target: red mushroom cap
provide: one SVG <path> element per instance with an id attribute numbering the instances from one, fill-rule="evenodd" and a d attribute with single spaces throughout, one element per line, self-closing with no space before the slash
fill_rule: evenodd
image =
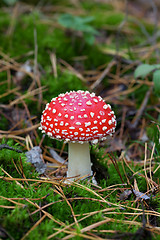
<path id="1" fill-rule="evenodd" d="M 47 104 L 42 116 L 41 121 L 41 125 L 40 129 L 52 138 L 74 142 L 81 142 L 94 140 L 95 143 L 99 139 L 105 139 L 107 135 L 111 135 L 115 131 L 116 123 L 116 119 L 114 113 L 111 109 L 110 105 L 105 103 L 103 99 L 99 96 L 95 96 L 95 93 L 90 93 L 87 91 L 73 91 L 64 93 L 66 94 L 61 94 L 57 97 L 52 99 L 52 101 L 48 104 Z"/>

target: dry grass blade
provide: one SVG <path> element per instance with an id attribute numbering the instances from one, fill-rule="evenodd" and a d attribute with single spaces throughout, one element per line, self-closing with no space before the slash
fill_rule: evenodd
<path id="1" fill-rule="evenodd" d="M 118 207 L 114 208 L 108 207 L 110 208 L 104 208 L 103 210 L 91 212 L 86 213 L 77 215 L 75 216 L 89 216 L 87 217 L 95 215 L 99 213 L 103 213 L 104 215 L 113 214 L 122 215 L 126 215 L 135 216 L 133 215 L 140 216 L 144 214 L 144 213 L 142 209 L 130 208 L 132 210 L 136 212 L 126 212 L 124 211 L 120 212 Z M 159 213 L 155 211 L 153 211 L 145 210 L 145 215 L 151 216 L 151 215 L 153 216 L 160 217 L 160 213 Z"/>
<path id="2" fill-rule="evenodd" d="M 16 24 L 16 20 L 18 16 L 19 8 L 19 4 L 17 3 L 13 9 L 11 18 L 10 25 L 9 26 L 6 34 L 9 36 L 11 36 L 13 34 Z"/>
<path id="3" fill-rule="evenodd" d="M 90 225 L 82 229 L 81 228 L 81 233 L 87 232 L 93 230 L 93 229 L 109 222 L 110 222 L 110 219 L 107 219 L 100 221 Z M 65 240 L 69 239 L 75 236 L 74 235 L 74 234 L 71 233 L 70 235 L 63 238 Z M 96 235 L 96 239 L 103 239 L 101 238 L 97 236 Z"/>
<path id="4" fill-rule="evenodd" d="M 14 59 L 10 57 L 1 50 L 0 49 L 0 54 L 6 61 L 11 63 L 14 64 L 19 67 L 21 65 L 17 63 Z"/>
<path id="5" fill-rule="evenodd" d="M 110 214 L 123 215 L 124 214 L 125 215 L 129 215 L 134 216 L 134 215 L 138 216 L 142 216 L 143 214 L 143 212 L 139 213 L 125 212 L 108 212 L 110 211 L 103 213 L 106 215 Z M 157 213 L 155 212 L 150 213 L 150 210 L 149 212 L 145 212 L 145 215 L 151 216 L 150 215 L 159 217 L 160 215 L 157 211 Z"/>
<path id="6" fill-rule="evenodd" d="M 103 192 L 108 190 L 112 190 L 112 188 L 114 188 L 118 189 L 119 186 L 127 186 L 127 184 L 125 183 L 123 184 L 118 184 L 112 185 L 102 189 L 98 190 L 98 192 Z"/>
<path id="7" fill-rule="evenodd" d="M 21 174 L 18 167 L 13 159 L 12 160 L 12 161 L 14 165 L 14 166 L 16 169 L 19 175 L 21 176 Z"/>
<path id="8" fill-rule="evenodd" d="M 124 153 L 123 155 L 123 160 L 126 165 L 130 170 L 134 175 L 135 173 L 133 169 L 132 169 L 128 163 L 126 158 L 124 157 Z"/>
<path id="9" fill-rule="evenodd" d="M 154 170 L 153 174 L 154 174 L 159 170 L 160 166 L 160 165 Z"/>
<path id="10" fill-rule="evenodd" d="M 13 139 L 18 140 L 25 141 L 25 138 L 11 134 L 0 134 L 0 139 L 4 139 L 2 138 L 9 139 Z"/>
<path id="11" fill-rule="evenodd" d="M 43 210 L 41 210 L 42 212 L 43 213 L 50 219 L 56 223 L 61 226 L 66 226 L 62 221 L 58 221 L 49 213 Z M 39 209 L 40 209 L 40 207 L 37 203 L 33 203 L 31 200 L 27 199 L 25 199 L 26 201 L 35 207 Z"/>
<path id="12" fill-rule="evenodd" d="M 55 53 L 51 53 L 50 55 L 50 59 L 52 64 L 53 73 L 55 78 L 57 78 L 58 75 L 57 70 L 57 65 L 56 54 Z"/>
<path id="13" fill-rule="evenodd" d="M 141 87 L 143 85 L 141 84 L 140 84 L 136 86 L 123 91 L 120 91 L 118 94 L 117 92 L 111 95 L 104 98 L 105 101 L 109 101 L 113 98 L 118 96 L 118 97 L 127 95 L 135 91 Z"/>
<path id="14" fill-rule="evenodd" d="M 16 104 L 21 103 L 22 100 L 38 94 L 41 92 L 46 91 L 46 87 L 45 86 L 41 86 L 43 87 L 40 87 L 31 91 L 30 91 L 16 99 L 10 103 L 10 106 L 12 106 Z"/>
<path id="15" fill-rule="evenodd" d="M 109 222 L 109 219 L 105 219 L 105 220 L 100 221 L 90 225 L 82 229 L 81 230 L 82 233 L 89 231 L 95 228 L 100 226 Z"/>
<path id="16" fill-rule="evenodd" d="M 15 209 L 16 207 L 17 206 L 12 206 L 0 205 L 1 208 L 11 209 Z"/>
<path id="17" fill-rule="evenodd" d="M 144 166 L 144 171 L 147 184 L 147 191 L 149 190 L 149 186 L 151 189 L 151 185 L 149 179 L 147 175 L 146 167 L 147 153 L 147 141 L 145 144 L 145 153 Z"/>
<path id="18" fill-rule="evenodd" d="M 102 202 L 103 202 L 109 205 L 109 206 L 113 206 L 118 207 L 118 208 L 123 210 L 127 208 L 128 209 L 138 212 L 143 212 L 143 209 L 131 207 L 126 205 L 113 203 L 105 200 L 105 199 L 93 190 L 88 188 L 89 187 L 87 187 L 76 182 L 72 182 L 73 186 L 76 186 L 82 188 L 80 189 L 84 189 L 90 192 L 102 200 Z M 157 211 L 152 211 L 144 210 L 145 215 L 146 214 L 150 214 L 152 215 L 157 214 L 157 216 L 160 216 L 160 213 L 156 212 Z"/>
<path id="19" fill-rule="evenodd" d="M 32 231 L 45 219 L 46 215 L 44 214 L 32 227 L 21 239 L 22 240 L 26 239 L 26 236 L 27 238 L 30 233 Z"/>
<path id="20" fill-rule="evenodd" d="M 47 239 L 49 239 L 53 238 L 57 235 L 65 230 L 70 228 L 75 225 L 75 222 L 71 224 L 66 226 L 62 229 L 60 229 L 55 233 L 49 236 Z M 97 212 L 92 212 L 85 215 L 87 215 L 87 216 L 82 217 L 82 218 L 78 220 L 77 219 L 78 223 L 81 222 L 86 219 L 96 214 L 102 212 L 100 211 L 95 211 Z M 104 211 L 107 210 L 106 208 Z M 84 216 L 85 214 L 83 214 Z M 103 213 L 103 210 L 102 211 Z"/>
<path id="21" fill-rule="evenodd" d="M 151 86 L 149 90 L 147 92 L 140 107 L 137 112 L 137 113 L 134 118 L 131 125 L 133 127 L 131 128 L 136 128 L 141 117 L 147 105 L 148 101 L 153 89 L 153 86 Z"/>
<path id="22" fill-rule="evenodd" d="M 39 75 L 38 66 L 38 59 L 37 61 L 38 55 L 38 51 L 37 36 L 37 32 L 35 28 L 34 31 L 34 43 L 35 47 L 34 52 L 34 77 L 35 81 L 37 84 L 40 90 L 41 86 L 41 83 Z M 40 111 L 40 107 L 42 103 L 42 91 L 39 91 L 38 95 L 39 95 L 38 104 L 38 108 Z"/>
<path id="23" fill-rule="evenodd" d="M 30 182 L 45 183 L 50 183 L 54 185 L 61 186 L 59 185 L 63 185 L 63 182 L 59 182 L 61 181 L 57 178 L 57 181 L 55 181 L 51 179 L 52 180 L 45 180 L 31 179 L 16 178 L 12 178 L 9 174 L 9 177 L 0 176 L 0 180 L 1 179 L 8 181 L 15 181 L 18 183 L 16 184 L 22 185 L 16 181 L 20 181 L 24 182 L 26 181 Z M 2 170 L 3 171 L 7 174 L 5 170 L 4 170 L 0 167 Z"/>
<path id="24" fill-rule="evenodd" d="M 107 203 L 110 207 L 111 203 L 107 201 L 100 195 L 93 190 L 87 187 L 76 182 L 75 182 L 70 183 L 74 186 L 79 187 L 79 188 L 87 190 L 89 192 L 90 192 L 99 198 L 105 203 Z M 117 206 L 116 203 L 115 205 Z"/>
<path id="25" fill-rule="evenodd" d="M 12 182 L 13 181 L 15 180 L 16 184 L 20 186 L 22 188 L 24 188 L 23 185 L 18 182 L 19 179 L 15 179 L 2 168 L 1 166 L 0 169 L 8 176 L 8 180 L 9 178 Z M 4 179 L 7 177 L 2 177 L 4 176 L 0 177 L 0 179 Z"/>
<path id="26" fill-rule="evenodd" d="M 0 196 L 1 199 L 6 200 L 20 207 L 24 207 L 26 205 L 19 202 L 14 201 L 13 199 L 4 197 L 5 196 Z"/>
<path id="27" fill-rule="evenodd" d="M 15 88 L 7 91 L 7 92 L 0 95 L 0 98 L 6 97 L 7 96 L 18 91 L 19 89 L 19 87 L 17 87 Z"/>
<path id="28" fill-rule="evenodd" d="M 113 66 L 118 62 L 113 59 L 108 65 L 106 69 L 102 72 L 101 76 L 89 87 L 93 90 L 101 83 L 101 82 L 109 72 Z"/>
<path id="29" fill-rule="evenodd" d="M 70 238 L 77 237 L 81 237 L 83 239 L 98 240 L 102 240 L 102 238 L 99 238 L 97 235 L 96 238 L 85 234 L 74 232 L 76 231 L 72 231 L 64 230 L 64 233 L 66 233 L 70 234 L 68 238 L 68 236 L 63 238 L 62 239 L 62 240 L 66 240 Z"/>
<path id="30" fill-rule="evenodd" d="M 119 169 L 117 162 L 114 156 L 113 155 L 112 153 L 112 157 L 109 153 L 108 155 L 112 162 L 120 178 L 122 182 L 123 185 L 124 183 L 124 182 Z"/>
<path id="31" fill-rule="evenodd" d="M 62 59 L 60 59 L 60 63 L 62 63 L 66 68 L 67 66 L 68 71 L 69 70 L 81 80 L 84 82 L 86 82 L 86 80 L 82 75 L 81 73 L 80 73 L 72 67 L 72 66 Z"/>
<path id="32" fill-rule="evenodd" d="M 26 147 L 28 151 L 32 149 L 34 146 L 31 139 L 30 135 L 27 135 L 25 140 L 26 142 Z"/>
<path id="33" fill-rule="evenodd" d="M 34 130 L 35 129 L 37 129 L 40 125 L 41 124 L 38 124 L 34 125 L 30 127 L 23 129 L 12 131 L 8 130 L 10 131 L 6 131 L 0 130 L 0 134 L 4 134 L 8 135 L 6 134 L 18 135 L 27 133 Z"/>
<path id="34" fill-rule="evenodd" d="M 116 220 L 116 223 L 121 223 L 129 225 L 131 224 L 137 226 L 142 227 L 142 223 L 134 221 L 124 220 L 115 219 L 117 220 L 113 219 L 115 218 L 110 218 L 106 217 L 108 218 L 105 217 L 105 219 L 110 219 L 111 222 L 115 222 Z M 151 230 L 154 232 L 159 233 L 160 233 L 160 228 L 159 227 L 155 227 L 151 225 L 147 224 L 146 225 L 146 229 Z"/>
<path id="35" fill-rule="evenodd" d="M 2 60 L 2 62 L 0 59 L 0 63 L 5 66 L 1 69 L 0 73 L 2 71 L 9 70 L 13 70 L 17 72 L 19 71 L 23 73 L 28 75 L 29 76 L 34 80 L 34 76 L 33 73 L 30 72 L 25 70 L 22 66 L 21 68 L 21 65 L 17 63 L 14 63 L 12 64 L 6 61 Z"/>
<path id="36" fill-rule="evenodd" d="M 73 218 L 74 218 L 75 223 L 77 226 L 78 228 L 79 226 L 79 224 L 78 223 L 75 215 L 72 207 L 70 203 L 66 197 L 61 187 L 59 186 L 60 187 L 56 187 L 60 192 L 62 195 L 60 195 L 64 198 L 71 210 Z"/>

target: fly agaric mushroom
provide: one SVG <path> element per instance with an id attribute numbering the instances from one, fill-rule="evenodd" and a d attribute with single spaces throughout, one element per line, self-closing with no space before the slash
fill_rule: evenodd
<path id="1" fill-rule="evenodd" d="M 75 179 L 78 177 L 83 177 L 87 175 L 92 176 L 91 165 L 89 147 L 89 141 L 95 144 L 101 139 L 102 140 L 106 139 L 108 135 L 112 135 L 114 133 L 116 125 L 116 121 L 114 113 L 111 109 L 110 105 L 105 103 L 103 99 L 99 96 L 95 96 L 95 93 L 90 93 L 87 91 L 78 90 L 80 91 L 72 91 L 61 94 L 57 97 L 52 99 L 50 103 L 47 104 L 45 109 L 41 118 L 41 126 L 40 128 L 44 134 L 44 132 L 50 137 L 59 140 L 64 140 L 69 143 L 69 157 L 67 177 Z"/>

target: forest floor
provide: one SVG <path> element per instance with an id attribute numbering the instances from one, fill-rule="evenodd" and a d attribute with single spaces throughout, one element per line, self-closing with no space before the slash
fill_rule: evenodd
<path id="1" fill-rule="evenodd" d="M 112 239 L 160 239 L 160 195 L 159 191 L 160 167 L 160 41 L 160 1 L 127 1 L 88 0 L 34 1 L 3 0 L 0 4 L 0 157 L 0 239 L 22 240 L 27 239 L 89 239 L 93 240 Z M 115 134 L 106 140 L 90 146 L 94 174 L 97 184 L 90 179 L 75 181 L 69 184 L 65 183 L 67 168 L 68 148 L 66 143 L 51 139 L 39 130 L 41 116 L 46 104 L 61 93 L 74 90 L 87 90 L 101 96 L 105 102 L 110 104 L 116 115 L 117 125 Z"/>

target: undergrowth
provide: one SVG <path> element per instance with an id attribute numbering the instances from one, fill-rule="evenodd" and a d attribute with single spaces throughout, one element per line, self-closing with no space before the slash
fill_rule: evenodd
<path id="1" fill-rule="evenodd" d="M 120 233 L 128 231 L 128 226 L 130 233 L 134 233 L 140 228 L 137 226 L 124 224 L 124 220 L 133 221 L 135 216 L 131 213 L 138 212 L 138 209 L 141 205 L 141 203 L 134 203 L 134 196 L 132 195 L 128 201 L 127 199 L 125 204 L 119 199 L 119 195 L 124 187 L 121 183 L 117 189 L 113 187 L 112 192 L 108 192 L 109 187 L 121 182 L 121 178 L 117 175 L 117 171 L 112 163 L 107 168 L 107 160 L 105 156 L 101 161 L 103 151 L 98 152 L 94 149 L 97 158 L 106 169 L 109 175 L 108 180 L 100 180 L 99 186 L 103 189 L 102 193 L 92 186 L 92 184 L 88 182 L 83 182 L 79 184 L 73 184 L 65 186 L 56 186 L 52 183 L 38 182 L 31 182 L 26 179 L 41 179 L 35 171 L 33 166 L 29 163 L 26 162 L 26 158 L 24 153 L 18 153 L 5 148 L 0 151 L 0 160 L 1 170 L 0 174 L 1 178 L 1 206 L 7 206 L 7 208 L 0 207 L 0 218 L 3 228 L 15 239 L 21 239 L 36 223 L 40 216 L 51 214 L 49 218 L 45 217 L 44 221 L 29 233 L 26 239 L 45 239 L 50 235 L 61 229 L 68 226 L 74 222 L 74 217 L 75 215 L 77 220 L 81 222 L 75 228 L 76 235 L 75 239 L 84 239 L 78 237 L 78 233 L 87 225 L 93 224 L 104 220 L 104 217 L 115 220 L 111 223 L 105 224 L 96 228 L 100 235 L 103 236 L 100 230 L 112 230 Z M 132 173 L 127 166 L 122 166 L 122 162 L 119 162 L 118 165 L 123 181 L 126 182 L 126 174 L 132 185 L 135 178 L 141 192 L 146 192 L 146 182 L 143 176 L 138 174 L 133 178 Z M 5 181 L 6 173 L 13 178 L 23 178 L 25 177 L 26 181 Z M 150 200 L 150 204 L 157 205 L 157 209 L 160 208 L 158 196 Z M 11 141 L 6 142 L 3 140 L 2 144 L 7 144 L 15 149 L 19 149 L 19 146 Z M 133 171 L 140 173 L 141 167 L 132 165 L 131 167 Z M 61 239 L 66 235 L 63 231 L 56 236 Z M 136 221 L 140 223 L 142 222 L 142 215 L 136 218 Z M 158 174 L 154 174 L 154 181 L 158 180 Z M 131 215 L 126 218 L 125 213 L 129 211 Z M 17 168 L 22 170 L 23 165 L 23 173 L 17 172 Z M 35 212 L 40 206 L 43 210 Z M 73 217 L 70 205 L 71 205 L 74 213 Z M 80 220 L 86 215 L 86 219 Z"/>
<path id="2" fill-rule="evenodd" d="M 8 144 L 12 149 L 0 149 L 0 237 L 7 239 L 72 239 L 159 239 L 159 225 L 160 199 L 158 191 L 159 187 L 159 161 L 160 147 L 159 140 L 160 136 L 159 125 L 160 116 L 159 112 L 158 97 L 154 91 L 150 95 L 138 121 L 137 128 L 132 129 L 132 124 L 136 118 L 136 114 L 143 104 L 144 97 L 152 86 L 152 80 L 151 76 L 141 79 L 134 79 L 134 70 L 139 62 L 156 62 L 156 56 L 148 41 L 145 45 L 146 32 L 152 35 L 156 27 L 148 22 L 126 14 L 112 3 L 84 1 L 64 1 L 49 1 L 29 1 L 23 5 L 24 1 L 15 1 L 15 4 L 8 5 L 7 1 L 0 2 L 0 19 L 1 44 L 0 51 L 0 92 L 0 116 L 0 144 Z M 60 142 L 47 138 L 33 127 L 40 122 L 41 113 L 47 103 L 54 97 L 63 92 L 80 89 L 94 91 L 99 94 L 112 104 L 116 115 L 118 124 L 115 138 L 95 146 L 90 146 L 94 172 L 98 185 L 94 185 L 90 178 L 79 183 L 74 182 L 69 185 L 65 184 L 61 180 L 67 172 L 59 167 L 60 176 L 55 176 L 51 169 L 43 175 L 37 173 L 34 166 L 27 162 L 25 152 L 34 146 L 40 146 L 43 151 L 42 158 L 49 157 L 49 148 L 54 148 L 62 157 L 67 158 L 67 146 Z M 81 30 L 66 25 L 58 20 L 69 12 L 71 18 L 84 23 L 86 19 L 91 19 Z M 21 66 L 29 61 L 30 74 L 26 73 L 19 81 L 16 74 L 21 72 Z M 108 72 L 104 73 L 112 60 L 118 61 Z M 138 199 L 133 189 L 142 194 Z M 95 89 L 93 85 L 97 80 L 101 81 Z M 55 67 L 52 61 L 53 53 L 55 57 Z M 84 35 L 90 31 L 90 39 Z M 13 149 L 19 149 L 23 152 L 19 153 Z M 39 89 L 36 94 L 31 91 Z M 38 69 L 35 75 L 35 65 Z M 30 95 L 23 98 L 26 93 Z M 146 50 L 148 55 L 143 54 Z"/>

